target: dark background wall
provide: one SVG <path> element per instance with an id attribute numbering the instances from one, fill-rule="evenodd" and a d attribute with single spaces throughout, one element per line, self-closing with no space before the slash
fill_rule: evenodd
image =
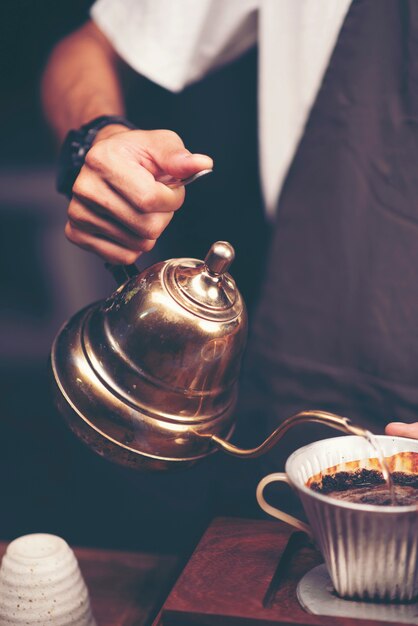
<path id="1" fill-rule="evenodd" d="M 242 468 L 217 457 L 180 476 L 162 476 L 144 479 L 111 466 L 88 452 L 63 429 L 51 401 L 48 384 L 48 354 L 51 342 L 61 323 L 82 306 L 109 293 L 114 287 L 100 260 L 66 243 L 63 233 L 66 203 L 54 190 L 55 145 L 42 116 L 39 99 L 39 82 L 43 66 L 55 41 L 87 19 L 90 2 L 80 0 L 64 1 L 7 0 L 1 3 L 0 35 L 1 83 L 0 116 L 0 438 L 3 447 L 0 457 L 1 494 L 0 539 L 8 539 L 27 532 L 48 531 L 63 535 L 73 543 L 170 549 L 191 545 L 210 517 L 217 513 L 243 514 L 254 511 L 253 476 L 246 485 Z M 143 128 L 171 128 L 180 133 L 189 149 L 214 155 L 216 172 L 209 178 L 190 188 L 186 204 L 163 237 L 157 253 L 141 262 L 149 263 L 157 256 L 204 256 L 211 242 L 225 238 L 235 245 L 238 257 L 233 272 L 250 306 L 257 293 L 266 244 L 266 231 L 262 215 L 258 175 L 256 131 L 256 50 L 177 96 L 131 74 L 128 101 L 129 116 Z M 143 104 L 138 109 L 138 90 Z"/>

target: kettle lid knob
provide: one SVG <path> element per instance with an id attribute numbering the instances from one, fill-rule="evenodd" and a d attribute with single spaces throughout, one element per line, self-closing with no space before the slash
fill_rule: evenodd
<path id="1" fill-rule="evenodd" d="M 167 262 L 163 275 L 163 279 L 165 288 L 172 298 L 188 311 L 202 318 L 223 323 L 235 319 L 241 314 L 244 305 L 240 294 L 233 279 L 228 272 L 229 268 L 235 257 L 234 248 L 228 242 L 218 241 L 211 245 L 204 261 L 196 259 L 174 259 Z"/>
<path id="2" fill-rule="evenodd" d="M 206 256 L 204 262 L 209 273 L 215 275 L 221 275 L 227 272 L 235 257 L 235 251 L 231 244 L 225 241 L 218 241 L 213 244 Z"/>

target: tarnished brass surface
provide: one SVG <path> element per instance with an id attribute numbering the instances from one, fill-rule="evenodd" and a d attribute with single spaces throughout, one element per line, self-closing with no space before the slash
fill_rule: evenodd
<path id="1" fill-rule="evenodd" d="M 97 453 L 125 466 L 157 470 L 188 466 L 218 449 L 239 457 L 257 457 L 271 449 L 290 427 L 308 421 L 320 422 L 351 434 L 364 434 L 345 418 L 320 411 L 306 411 L 286 420 L 260 445 L 247 451 L 227 442 L 233 431 L 238 377 L 247 334 L 247 315 L 242 298 L 232 278 L 227 272 L 234 256 L 232 245 L 218 241 L 211 248 L 204 262 L 193 259 L 177 259 L 157 264 L 135 276 L 135 268 L 112 268 L 112 273 L 126 281 L 106 301 L 89 306 L 72 317 L 59 332 L 52 346 L 51 361 L 57 406 L 74 433 Z"/>
<path id="2" fill-rule="evenodd" d="M 103 303 L 94 304 L 79 312 L 65 324 L 57 336 L 52 347 L 51 360 L 58 406 L 70 427 L 84 442 L 100 454 L 124 465 L 163 469 L 192 463 L 215 450 L 210 441 L 200 435 L 207 434 L 230 438 L 234 425 L 233 413 L 237 392 L 237 381 L 247 333 L 247 318 L 245 306 L 232 278 L 228 273 L 216 273 L 203 262 L 192 259 L 177 259 L 155 265 L 129 280 Z M 233 257 L 233 248 L 228 244 L 219 241 L 208 256 L 215 269 L 226 272 Z"/>

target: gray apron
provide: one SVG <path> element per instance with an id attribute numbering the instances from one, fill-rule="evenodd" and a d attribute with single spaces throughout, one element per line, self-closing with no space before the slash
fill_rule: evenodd
<path id="1" fill-rule="evenodd" d="M 298 410 L 315 407 L 344 413 L 378 431 L 391 418 L 414 420 L 418 418 L 418 272 L 418 1 L 363 0 L 351 6 L 279 202 L 268 265 L 261 287 L 262 295 L 253 321 L 241 387 L 238 428 L 233 440 L 252 447 L 284 418 Z M 249 516 L 256 513 L 255 489 L 259 476 L 266 471 L 255 460 L 242 461 L 218 453 L 186 473 L 145 477 L 122 471 L 74 445 L 69 494 L 77 494 L 82 484 L 84 501 L 78 496 L 80 516 L 68 511 L 72 532 L 76 523 L 86 526 L 86 510 L 99 510 L 108 523 L 94 530 L 108 536 L 109 523 L 131 545 L 173 549 L 177 545 L 192 546 L 213 514 Z M 250 257 L 239 274 L 247 276 L 263 240 L 260 219 L 241 215 L 245 200 L 223 204 L 215 202 L 222 190 L 222 184 L 211 197 L 208 190 L 207 220 L 202 228 L 200 211 L 189 212 L 197 237 L 213 228 L 204 244 L 196 246 L 196 257 L 216 238 L 229 238 L 236 246 L 238 259 L 244 249 Z M 264 460 L 278 467 L 292 450 L 304 443 L 335 432 L 303 427 L 290 434 Z M 232 237 L 246 217 L 257 248 Z M 226 230 L 219 231 L 225 206 L 238 212 Z M 243 187 L 250 206 L 258 207 L 258 194 Z M 194 251 L 183 244 L 172 256 Z M 219 170 L 235 161 L 226 154 Z M 117 505 L 109 508 L 107 494 L 112 493 Z M 221 144 L 234 134 L 223 134 L 218 153 L 222 158 Z M 249 179 L 254 169 L 252 160 L 246 164 Z M 237 135 L 245 130 L 244 123 L 232 129 Z M 257 157 L 255 150 L 241 151 L 246 156 Z M 210 211 L 219 204 L 219 220 Z M 235 91 L 241 96 L 239 75 Z M 73 509 L 74 498 L 69 497 L 67 506 Z M 241 277 L 232 269 L 239 286 Z M 243 94 L 249 98 L 250 83 Z M 258 286 L 258 271 L 252 281 Z"/>
<path id="2" fill-rule="evenodd" d="M 267 433 L 282 419 L 301 409 L 319 408 L 344 414 L 380 433 L 389 420 L 418 421 L 418 2 L 405 0 L 357 0 L 350 7 L 280 198 L 265 280 L 249 346 L 240 408 L 254 426 L 263 423 Z M 318 437 L 319 430 L 304 429 L 295 434 L 288 448 L 279 456 L 284 457 L 295 446 Z M 319 433 L 332 436 L 332 430 Z"/>

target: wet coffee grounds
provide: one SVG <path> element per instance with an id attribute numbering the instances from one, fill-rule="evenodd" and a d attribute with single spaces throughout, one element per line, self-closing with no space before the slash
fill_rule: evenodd
<path id="1" fill-rule="evenodd" d="M 309 485 L 312 490 L 337 499 L 356 503 L 380 505 L 388 505 L 392 504 L 389 492 L 381 472 L 376 470 L 360 469 L 353 472 L 340 472 L 323 476 L 321 482 L 314 482 Z M 393 472 L 391 476 L 393 481 L 397 505 L 405 505 L 418 504 L 418 475 L 401 472 Z"/>

